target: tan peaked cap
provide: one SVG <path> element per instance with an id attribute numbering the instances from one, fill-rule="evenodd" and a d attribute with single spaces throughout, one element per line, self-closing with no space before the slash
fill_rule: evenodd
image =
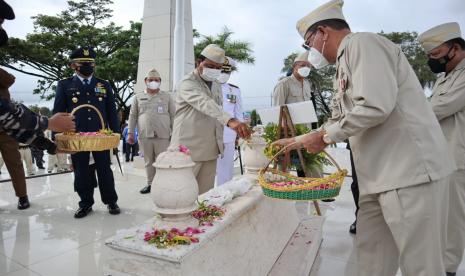
<path id="1" fill-rule="evenodd" d="M 343 0 L 332 0 L 315 9 L 308 14 L 297 22 L 296 26 L 298 31 L 300 35 L 301 35 L 303 39 L 307 31 L 312 25 L 320 21 L 330 19 L 340 19 L 345 20 L 344 16 L 342 12 L 342 7 L 344 3 Z"/>
<path id="2" fill-rule="evenodd" d="M 295 59 L 294 60 L 294 64 L 295 62 L 304 61 L 308 61 L 308 59 L 309 51 L 304 51 L 306 52 L 303 52 L 297 55 Z"/>
<path id="3" fill-rule="evenodd" d="M 223 64 L 225 59 L 225 52 L 222 48 L 215 44 L 209 44 L 202 50 L 201 55 L 214 62 L 218 63 Z"/>
<path id="4" fill-rule="evenodd" d="M 418 39 L 424 49 L 427 53 L 444 43 L 452 39 L 461 37 L 461 32 L 459 24 L 456 22 L 451 22 L 436 26 L 426 31 L 419 35 Z"/>
<path id="5" fill-rule="evenodd" d="M 160 75 L 158 71 L 154 68 L 150 70 L 149 70 L 146 75 L 146 78 L 160 78 Z"/>

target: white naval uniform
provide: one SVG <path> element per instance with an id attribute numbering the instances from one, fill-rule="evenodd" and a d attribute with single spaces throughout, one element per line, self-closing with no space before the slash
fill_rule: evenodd
<path id="1" fill-rule="evenodd" d="M 48 161 L 47 170 L 50 174 L 54 169 L 56 165 L 57 167 L 57 172 L 61 172 L 65 171 L 69 169 L 69 166 L 67 160 L 67 154 L 58 153 L 54 155 L 48 153 Z M 45 133 L 46 138 L 52 140 L 52 133 L 50 130 L 46 130 Z"/>
<path id="2" fill-rule="evenodd" d="M 32 157 L 32 153 L 30 147 L 26 144 L 19 143 L 19 151 L 21 156 L 21 160 L 25 163 L 25 167 L 28 175 L 33 175 L 35 170 L 34 169 Z"/>
<path id="3" fill-rule="evenodd" d="M 217 166 L 216 181 L 217 187 L 225 183 L 233 178 L 234 170 L 234 161 L 235 141 L 237 135 L 235 131 L 225 126 L 223 134 L 224 150 L 223 156 L 219 157 L 217 161 Z M 221 85 L 223 97 L 223 107 L 224 111 L 230 114 L 232 118 L 235 118 L 242 122 L 243 122 L 242 104 L 241 93 L 240 89 L 236 86 L 226 83 Z"/>

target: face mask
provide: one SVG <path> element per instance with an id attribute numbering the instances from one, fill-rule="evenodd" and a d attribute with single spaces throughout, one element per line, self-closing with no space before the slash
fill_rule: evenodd
<path id="1" fill-rule="evenodd" d="M 216 81 L 219 77 L 221 74 L 221 70 L 219 69 L 215 69 L 203 67 L 203 71 L 201 75 L 202 78 L 206 81 Z"/>
<path id="2" fill-rule="evenodd" d="M 152 81 L 147 83 L 146 84 L 148 89 L 155 90 L 159 88 L 161 83 L 160 82 Z"/>
<path id="3" fill-rule="evenodd" d="M 229 81 L 230 75 L 231 74 L 225 73 L 221 73 L 218 79 L 219 82 L 223 84 L 226 83 L 227 83 L 228 79 Z"/>
<path id="4" fill-rule="evenodd" d="M 329 63 L 325 57 L 323 56 L 326 41 L 323 42 L 322 52 L 323 53 L 321 53 L 313 47 L 311 47 L 309 51 L 308 60 L 312 66 L 316 69 L 320 69 L 328 65 Z"/>
<path id="5" fill-rule="evenodd" d="M 77 71 L 82 74 L 82 75 L 87 77 L 93 74 L 94 70 L 94 67 L 90 64 L 88 64 L 84 63 L 84 64 L 79 67 L 78 67 Z"/>
<path id="6" fill-rule="evenodd" d="M 5 30 L 4 29 L 0 29 L 0 46 L 4 46 L 8 44 L 8 36 Z"/>
<path id="7" fill-rule="evenodd" d="M 445 56 L 436 59 L 430 58 L 428 60 L 428 65 L 430 69 L 432 72 L 438 74 L 436 73 L 446 72 L 446 67 L 447 63 L 454 57 L 450 58 L 449 56 L 450 50 L 451 52 L 452 47 L 451 47 Z"/>
<path id="8" fill-rule="evenodd" d="M 297 70 L 297 71 L 300 76 L 304 78 L 306 78 L 309 74 L 311 70 L 309 67 L 302 67 Z"/>

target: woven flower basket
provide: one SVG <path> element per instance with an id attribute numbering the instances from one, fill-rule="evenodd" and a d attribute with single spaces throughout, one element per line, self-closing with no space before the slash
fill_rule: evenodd
<path id="1" fill-rule="evenodd" d="M 80 135 L 76 133 L 64 133 L 60 134 L 56 134 L 55 138 L 57 145 L 58 150 L 68 151 L 72 152 L 95 151 L 102 151 L 117 148 L 119 144 L 120 140 L 120 134 L 116 133 L 112 133 L 111 135 L 94 135 L 90 136 Z M 93 106 L 88 104 L 84 104 L 79 106 L 72 110 L 71 114 L 74 115 L 79 109 L 84 108 L 92 108 L 98 115 L 103 129 L 105 126 L 102 116 L 98 109 Z"/>
<path id="2" fill-rule="evenodd" d="M 313 178 L 299 177 L 273 169 L 269 169 L 270 163 L 289 148 L 292 144 L 279 151 L 270 161 L 267 166 L 262 169 L 259 174 L 258 181 L 262 188 L 264 195 L 273 198 L 297 201 L 310 201 L 334 198 L 338 196 L 344 179 L 347 174 L 347 170 L 341 169 L 335 160 L 325 151 L 326 156 L 337 169 L 336 172 L 328 176 L 321 178 Z"/>

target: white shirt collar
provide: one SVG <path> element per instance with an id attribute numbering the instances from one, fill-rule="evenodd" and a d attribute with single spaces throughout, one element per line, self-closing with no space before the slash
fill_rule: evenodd
<path id="1" fill-rule="evenodd" d="M 89 81 L 89 85 L 91 83 L 93 76 L 92 74 L 90 77 L 85 78 L 80 76 L 81 75 L 76 74 L 76 75 L 80 80 L 82 84 L 86 84 L 84 83 L 84 79 L 87 79 Z"/>

